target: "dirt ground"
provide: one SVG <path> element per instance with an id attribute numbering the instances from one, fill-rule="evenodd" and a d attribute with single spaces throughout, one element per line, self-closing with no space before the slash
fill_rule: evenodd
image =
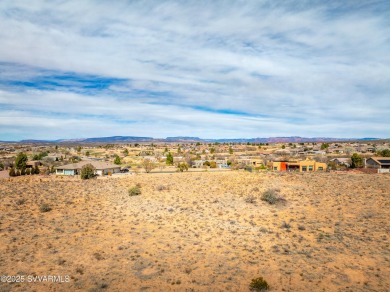
<path id="1" fill-rule="evenodd" d="M 143 174 L 113 178 L 82 181 L 77 178 L 45 177 L 21 177 L 0 180 L 0 275 L 23 276 L 67 275 L 70 281 L 62 283 L 45 282 L 37 283 L 0 283 L 0 291 L 249 291 L 250 280 L 261 276 L 267 281 L 273 291 L 390 291 L 390 249 L 389 245 L 390 219 L 390 175 L 347 173 L 260 173 L 232 172 L 213 172 L 158 174 Z M 260 199 L 263 192 L 269 189 L 277 189 L 287 202 L 271 205 Z M 128 196 L 128 189 L 138 184 L 142 195 Z M 44 202 L 52 209 L 47 212 L 39 211 Z"/>

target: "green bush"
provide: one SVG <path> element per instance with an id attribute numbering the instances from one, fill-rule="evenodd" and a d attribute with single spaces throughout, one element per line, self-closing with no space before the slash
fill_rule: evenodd
<path id="1" fill-rule="evenodd" d="M 20 152 L 17 156 L 15 160 L 15 165 L 17 169 L 21 169 L 26 167 L 26 162 L 27 164 L 28 159 L 26 154 L 22 152 Z"/>
<path id="2" fill-rule="evenodd" d="M 39 208 L 40 212 L 42 212 L 42 213 L 51 211 L 53 209 L 46 203 L 42 203 L 44 204 L 41 204 Z"/>
<path id="3" fill-rule="evenodd" d="M 95 167 L 91 164 L 87 164 L 83 166 L 80 173 L 81 179 L 89 179 L 95 177 Z"/>
<path id="4" fill-rule="evenodd" d="M 250 284 L 250 290 L 253 291 L 262 291 L 269 290 L 270 287 L 268 283 L 262 278 L 264 277 L 259 277 L 252 280 Z"/>
<path id="5" fill-rule="evenodd" d="M 27 168 L 25 173 L 27 174 L 25 175 L 30 175 L 31 173 L 31 172 L 30 168 Z"/>
<path id="6" fill-rule="evenodd" d="M 139 186 L 135 186 L 133 187 L 128 190 L 129 196 L 137 196 L 141 194 L 141 190 Z"/>

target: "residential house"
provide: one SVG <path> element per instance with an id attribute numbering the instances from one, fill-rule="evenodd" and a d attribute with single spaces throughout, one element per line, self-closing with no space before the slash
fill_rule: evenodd
<path id="1" fill-rule="evenodd" d="M 386 169 L 390 169 L 390 157 L 371 157 L 366 160 L 366 167 L 369 168 Z"/>
<path id="2" fill-rule="evenodd" d="M 118 173 L 120 172 L 120 166 L 100 161 L 81 161 L 81 162 L 70 164 L 65 165 L 56 167 L 56 175 L 79 175 L 83 166 L 87 164 L 90 164 L 95 167 L 97 176 L 98 175 L 102 175 L 101 176 L 109 174 Z"/>
<path id="3" fill-rule="evenodd" d="M 306 159 L 307 160 L 299 161 L 277 161 L 271 162 L 268 164 L 272 171 L 295 171 L 304 172 L 321 171 L 325 171 L 327 168 L 327 164 L 325 163 L 318 162 L 314 160 Z"/>

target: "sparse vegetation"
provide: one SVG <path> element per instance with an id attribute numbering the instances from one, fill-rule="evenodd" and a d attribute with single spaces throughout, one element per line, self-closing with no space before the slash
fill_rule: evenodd
<path id="1" fill-rule="evenodd" d="M 262 291 L 269 290 L 270 287 L 266 280 L 263 279 L 263 277 L 259 277 L 252 280 L 250 284 L 250 290 L 253 291 Z"/>
<path id="2" fill-rule="evenodd" d="M 53 209 L 46 203 L 42 203 L 44 204 L 41 204 L 39 208 L 40 212 L 44 213 L 47 212 L 51 211 Z"/>
<path id="3" fill-rule="evenodd" d="M 156 164 L 152 161 L 149 159 L 144 159 L 142 162 L 141 166 L 143 167 L 146 173 L 150 173 L 155 167 L 156 169 Z"/>
<path id="4" fill-rule="evenodd" d="M 137 185 L 133 187 L 128 190 L 129 197 L 130 196 L 137 196 L 141 194 L 141 190 L 139 186 L 138 187 Z"/>
<path id="5" fill-rule="evenodd" d="M 274 189 L 268 189 L 262 194 L 261 199 L 262 200 L 272 205 L 276 204 L 280 202 L 285 202 L 285 199 L 281 196 L 278 194 L 278 190 Z"/>

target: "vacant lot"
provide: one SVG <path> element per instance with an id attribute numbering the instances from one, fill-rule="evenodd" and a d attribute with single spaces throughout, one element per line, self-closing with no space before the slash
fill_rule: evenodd
<path id="1" fill-rule="evenodd" d="M 43 177 L 21 177 L 0 181 L 0 275 L 70 275 L 70 283 L 0 283 L 0 291 L 72 291 L 76 290 L 107 291 L 249 291 L 250 279 L 263 276 L 274 291 L 390 291 L 390 252 L 389 239 L 390 175 L 320 173 L 296 174 L 225 172 L 205 173 L 143 174 L 117 178 L 82 181 L 76 178 Z M 263 192 L 274 188 L 274 193 L 286 200 L 272 206 L 261 199 Z M 142 193 L 137 196 L 128 196 L 128 189 L 138 184 Z"/>

